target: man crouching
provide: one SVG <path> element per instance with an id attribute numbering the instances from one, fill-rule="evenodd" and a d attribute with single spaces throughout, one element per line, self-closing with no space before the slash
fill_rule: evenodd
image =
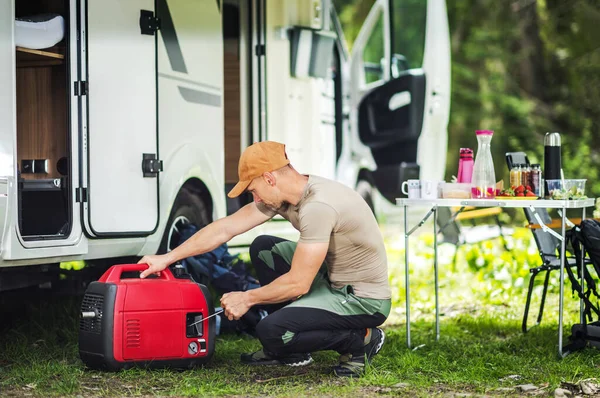
<path id="1" fill-rule="evenodd" d="M 180 246 L 165 255 L 146 256 L 139 262 L 150 264 L 142 277 L 162 270 L 178 260 L 207 252 L 279 214 L 290 222 L 300 233 L 298 243 L 272 236 L 258 236 L 250 246 L 250 256 L 261 284 L 260 288 L 242 292 L 233 292 L 222 295 L 221 304 L 229 320 L 239 319 L 254 305 L 268 306 L 270 314 L 258 323 L 256 332 L 263 348 L 253 353 L 242 354 L 241 361 L 250 365 L 286 364 L 292 366 L 303 366 L 312 362 L 311 351 L 334 350 L 341 354 L 339 364 L 333 369 L 337 376 L 361 376 L 364 370 L 365 363 L 380 351 L 386 335 L 378 326 L 386 320 L 391 308 L 391 293 L 388 278 L 386 254 L 382 236 L 371 209 L 358 193 L 343 184 L 314 175 L 302 175 L 291 167 L 283 144 L 266 141 L 249 146 L 241 156 L 238 169 L 239 181 L 227 196 L 234 198 L 247 191 L 253 194 L 254 201 L 233 214 L 209 224 Z"/>

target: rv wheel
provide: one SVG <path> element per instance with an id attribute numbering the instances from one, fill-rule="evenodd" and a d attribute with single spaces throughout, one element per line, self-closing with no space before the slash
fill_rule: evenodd
<path id="1" fill-rule="evenodd" d="M 374 215 L 375 213 L 373 198 L 373 187 L 369 181 L 363 180 L 359 180 L 356 187 L 356 190 L 359 194 L 367 203 Z"/>
<path id="2" fill-rule="evenodd" d="M 173 206 L 173 209 L 166 226 L 162 240 L 157 253 L 162 254 L 172 250 L 180 244 L 180 234 L 181 228 L 188 224 L 193 224 L 199 229 L 205 227 L 209 222 L 209 218 L 206 206 L 200 198 L 185 188 L 183 188 L 178 195 Z"/>

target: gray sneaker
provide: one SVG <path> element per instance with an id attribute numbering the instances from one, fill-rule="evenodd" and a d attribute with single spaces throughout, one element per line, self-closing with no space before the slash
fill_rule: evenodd
<path id="1" fill-rule="evenodd" d="M 299 367 L 308 365 L 314 361 L 309 353 L 304 353 L 292 354 L 282 357 L 273 356 L 267 353 L 262 349 L 257 351 L 252 353 L 245 353 L 241 354 L 241 362 L 248 365 L 285 365 L 295 367 Z"/>
<path id="2" fill-rule="evenodd" d="M 339 377 L 360 377 L 364 374 L 365 362 L 365 355 L 363 354 L 356 355 L 348 354 L 341 354 L 338 365 L 333 368 L 334 374 Z"/>
<path id="3" fill-rule="evenodd" d="M 343 377 L 360 377 L 364 374 L 365 362 L 371 362 L 372 357 L 376 355 L 381 349 L 385 341 L 385 334 L 381 328 L 369 328 L 366 333 L 364 343 L 364 350 L 362 353 L 348 354 L 341 355 L 337 366 L 335 366 L 333 370 L 336 376 Z"/>
<path id="4" fill-rule="evenodd" d="M 372 357 L 379 353 L 384 344 L 385 340 L 385 334 L 383 330 L 379 328 L 372 328 L 367 330 L 367 334 L 365 337 L 365 353 L 367 361 L 370 363 Z"/>

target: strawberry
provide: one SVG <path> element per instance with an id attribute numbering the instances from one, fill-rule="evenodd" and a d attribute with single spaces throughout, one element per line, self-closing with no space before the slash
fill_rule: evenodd
<path id="1" fill-rule="evenodd" d="M 520 197 L 524 197 L 525 195 L 522 193 L 518 193 L 514 196 Z"/>
<path id="2" fill-rule="evenodd" d="M 530 191 L 528 191 L 525 195 L 525 196 L 534 197 L 536 196 L 534 192 Z"/>
<path id="3" fill-rule="evenodd" d="M 526 188 L 522 185 L 519 186 L 514 190 L 516 194 L 520 193 L 524 193 L 525 189 Z"/>

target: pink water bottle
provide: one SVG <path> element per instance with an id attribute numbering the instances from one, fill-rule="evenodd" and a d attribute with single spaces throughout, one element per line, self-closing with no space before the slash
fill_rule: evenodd
<path id="1" fill-rule="evenodd" d="M 473 171 L 473 166 L 474 162 L 473 155 L 473 150 L 469 148 L 460 148 L 460 153 L 458 170 L 457 181 L 459 183 L 471 183 Z"/>

